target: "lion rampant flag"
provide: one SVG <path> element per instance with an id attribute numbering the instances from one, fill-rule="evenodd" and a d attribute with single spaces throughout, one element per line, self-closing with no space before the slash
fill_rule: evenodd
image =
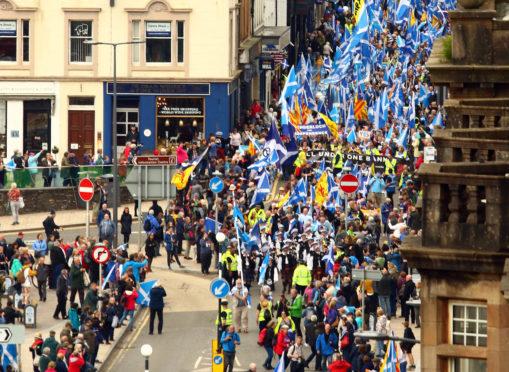
<path id="1" fill-rule="evenodd" d="M 360 99 L 359 100 L 357 95 L 355 99 L 354 110 L 354 114 L 356 121 L 365 120 L 368 118 L 367 108 L 367 104 L 366 100 Z"/>
<path id="2" fill-rule="evenodd" d="M 328 194 L 327 171 L 324 171 L 321 176 L 317 184 L 316 183 L 315 196 L 315 201 L 317 205 L 321 207 L 326 200 L 328 196 Z"/>

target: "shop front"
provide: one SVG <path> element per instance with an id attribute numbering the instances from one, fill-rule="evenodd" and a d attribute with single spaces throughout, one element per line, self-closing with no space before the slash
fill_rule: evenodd
<path id="1" fill-rule="evenodd" d="M 117 113 L 116 128 L 112 131 L 111 125 L 113 92 L 112 82 L 104 83 L 104 150 L 107 155 L 111 153 L 111 138 L 112 132 L 116 132 L 119 151 L 125 145 L 127 133 L 132 125 L 138 128 L 140 138 L 137 141 L 143 145 L 143 151 L 151 151 L 162 148 L 181 141 L 188 142 L 205 138 L 217 131 L 228 133 L 233 123 L 234 115 L 237 111 L 231 109 L 235 104 L 236 100 L 227 82 L 223 83 L 132 83 L 122 82 L 117 84 Z"/>

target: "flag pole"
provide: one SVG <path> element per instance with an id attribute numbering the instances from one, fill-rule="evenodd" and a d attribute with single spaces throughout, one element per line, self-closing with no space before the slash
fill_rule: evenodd
<path id="1" fill-rule="evenodd" d="M 236 224 L 236 219 L 239 217 L 235 217 L 234 220 L 234 224 L 237 237 L 237 241 L 238 259 L 239 260 L 237 264 L 239 264 L 237 266 L 238 268 L 240 263 L 240 268 L 241 268 L 240 272 L 242 285 L 241 291 L 241 295 L 243 298 L 244 294 L 244 280 L 243 276 L 242 259 L 240 247 L 240 239 L 237 225 Z M 233 191 L 232 193 L 234 205 L 234 209 L 235 211 L 236 203 L 235 194 Z"/>

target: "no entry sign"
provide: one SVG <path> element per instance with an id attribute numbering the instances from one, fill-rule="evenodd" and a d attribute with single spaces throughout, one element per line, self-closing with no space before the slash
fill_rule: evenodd
<path id="1" fill-rule="evenodd" d="M 83 201 L 87 202 L 91 200 L 93 196 L 94 192 L 94 189 L 93 184 L 91 180 L 87 178 L 85 178 L 80 181 L 78 189 L 79 193 L 79 195 Z"/>
<path id="2" fill-rule="evenodd" d="M 359 186 L 359 182 L 356 176 L 349 174 L 343 176 L 340 180 L 339 185 L 342 191 L 346 193 L 353 193 L 357 190 Z"/>

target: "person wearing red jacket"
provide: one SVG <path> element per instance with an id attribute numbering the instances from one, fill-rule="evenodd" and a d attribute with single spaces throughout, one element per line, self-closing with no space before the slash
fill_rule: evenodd
<path id="1" fill-rule="evenodd" d="M 85 361 L 83 357 L 82 353 L 81 345 L 76 345 L 76 348 L 74 352 L 70 355 L 69 359 L 68 372 L 80 372 L 81 366 L 85 365 Z"/>
<path id="2" fill-rule="evenodd" d="M 283 352 L 287 351 L 289 346 L 291 342 L 290 336 L 288 333 L 289 328 L 287 325 L 283 325 L 280 330 L 277 337 L 277 343 L 274 347 L 274 352 L 281 358 Z"/>
<path id="3" fill-rule="evenodd" d="M 351 364 L 344 360 L 342 355 L 340 354 L 336 354 L 332 363 L 328 365 L 328 370 L 332 372 L 347 372 L 351 366 Z"/>
<path id="4" fill-rule="evenodd" d="M 133 331 L 133 321 L 135 309 L 136 300 L 138 296 L 137 290 L 133 289 L 132 285 L 128 285 L 122 296 L 121 295 L 120 304 L 124 307 L 124 311 L 119 323 L 120 325 L 126 318 L 128 314 L 130 317 L 128 329 L 129 331 Z"/>

